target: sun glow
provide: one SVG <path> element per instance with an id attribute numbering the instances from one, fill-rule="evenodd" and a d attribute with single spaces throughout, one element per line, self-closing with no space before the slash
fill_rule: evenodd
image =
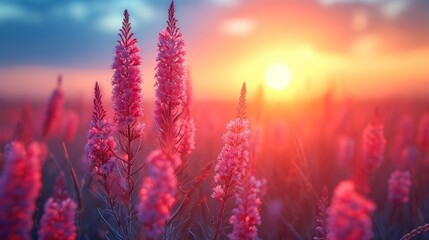
<path id="1" fill-rule="evenodd" d="M 282 90 L 288 87 L 292 80 L 292 76 L 290 71 L 288 67 L 283 64 L 278 63 L 280 64 L 275 64 L 269 67 L 265 75 L 265 81 L 266 83 L 271 89 L 276 90 Z"/>

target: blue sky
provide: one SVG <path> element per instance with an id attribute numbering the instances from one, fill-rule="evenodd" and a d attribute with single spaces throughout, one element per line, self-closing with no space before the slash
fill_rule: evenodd
<path id="1" fill-rule="evenodd" d="M 77 1 L 69 0 L 62 1 L 52 0 L 1 0 L 0 5 L 0 66 L 22 64 L 101 67 L 109 63 L 111 54 L 121 20 L 122 9 L 128 8 L 131 14 L 134 30 L 143 48 L 152 52 L 156 46 L 156 34 L 164 26 L 166 10 L 170 1 L 150 0 L 97 0 Z M 408 28 L 410 33 L 426 31 L 424 25 L 429 23 L 429 1 L 425 0 L 320 0 L 318 4 L 330 7 L 337 5 L 348 5 L 357 9 L 360 4 L 379 9 L 381 13 L 387 16 L 400 15 L 405 9 L 413 9 L 417 14 L 402 15 L 402 19 L 396 19 L 396 26 L 404 26 Z M 183 31 L 188 35 L 197 34 L 198 29 L 193 30 L 194 26 L 220 17 L 232 9 L 242 7 L 251 2 L 258 2 L 262 5 L 269 4 L 273 0 L 241 0 L 177 0 L 178 17 Z M 284 0 L 294 4 L 298 1 L 312 1 L 304 0 Z M 418 44 L 419 39 L 413 39 L 410 44 Z M 427 41 L 427 33 L 421 40 Z"/>
<path id="2" fill-rule="evenodd" d="M 24 0 L 8 0 L 0 2 L 0 30 L 1 34 L 0 41 L 0 65 L 17 65 L 30 64 L 60 66 L 78 66 L 101 67 L 109 64 L 117 33 L 121 23 L 122 13 L 125 8 L 129 9 L 134 30 L 142 46 L 152 45 L 149 49 L 156 47 L 156 34 L 164 25 L 168 1 L 146 1 L 140 0 L 122 1 L 108 0 L 104 1 L 92 0 L 88 1 Z M 189 8 L 193 1 L 183 1 L 179 3 L 180 8 Z M 183 16 L 183 10 L 177 14 Z"/>

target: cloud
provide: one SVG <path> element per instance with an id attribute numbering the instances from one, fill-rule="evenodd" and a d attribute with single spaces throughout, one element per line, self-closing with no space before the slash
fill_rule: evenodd
<path id="1" fill-rule="evenodd" d="M 41 16 L 37 14 L 37 13 L 17 4 L 12 3 L 0 2 L 0 22 L 16 21 L 29 22 L 36 22 L 41 20 Z"/>
<path id="2" fill-rule="evenodd" d="M 383 0 L 319 0 L 319 2 L 325 5 L 339 4 L 354 3 L 360 3 L 371 4 L 375 4 L 383 2 Z"/>
<path id="3" fill-rule="evenodd" d="M 367 34 L 360 37 L 359 37 L 354 41 L 353 42 L 351 46 L 351 50 L 354 54 L 359 55 L 370 55 L 376 52 L 378 49 L 380 45 L 381 41 L 379 37 L 379 36 L 372 34 Z"/>
<path id="4" fill-rule="evenodd" d="M 138 0 L 130 0 L 128 1 L 122 1 L 94 2 L 81 2 L 77 1 L 69 4 L 59 10 L 60 16 L 64 14 L 74 20 L 88 20 L 94 26 L 100 30 L 109 33 L 117 33 L 121 25 L 123 10 L 127 8 L 132 16 L 131 20 L 135 28 L 140 23 L 145 23 L 150 22 L 156 19 L 160 16 L 160 11 L 146 1 Z"/>
<path id="5" fill-rule="evenodd" d="M 410 4 L 413 0 L 391 0 L 387 1 L 383 0 L 319 0 L 320 3 L 325 5 L 344 4 L 364 4 L 376 6 L 379 10 L 382 15 L 386 18 L 393 18 L 399 15 L 406 10 L 406 9 Z"/>
<path id="6" fill-rule="evenodd" d="M 46 1 L 35 7 L 34 4 L 29 4 L 23 1 L 0 3 L 0 23 L 8 21 L 19 22 L 26 22 L 37 23 L 50 21 L 59 22 L 66 22 L 71 20 L 78 22 L 86 21 L 91 25 L 97 27 L 101 30 L 110 33 L 116 33 L 120 26 L 122 20 L 117 17 L 122 15 L 124 9 L 129 9 L 132 19 L 133 24 L 146 23 L 155 20 L 162 15 L 160 14 L 161 10 L 156 8 L 153 3 L 143 0 L 132 0 L 124 1 L 120 0 L 92 1 L 85 1 L 80 0 L 63 3 L 59 3 L 55 1 Z M 119 19 L 118 23 L 114 22 Z"/>
<path id="7" fill-rule="evenodd" d="M 94 23 L 94 26 L 99 29 L 106 32 L 111 33 L 117 33 L 121 27 L 121 23 L 122 21 L 123 15 L 119 13 L 113 13 L 109 15 L 104 15 L 97 18 Z"/>
<path id="8" fill-rule="evenodd" d="M 65 9 L 68 14 L 72 19 L 79 20 L 83 20 L 87 18 L 90 13 L 90 9 L 84 3 L 80 2 L 72 2 Z"/>
<path id="9" fill-rule="evenodd" d="M 233 7 L 237 6 L 240 2 L 240 0 L 208 0 L 211 2 L 218 5 L 228 7 Z"/>
<path id="10" fill-rule="evenodd" d="M 391 1 L 387 2 L 381 6 L 381 12 L 383 15 L 385 17 L 389 19 L 394 18 L 398 16 L 406 10 L 409 5 L 411 1 L 407 0 L 393 0 L 395 1 Z"/>
<path id="11" fill-rule="evenodd" d="M 254 20 L 245 18 L 239 18 L 235 19 L 232 19 L 224 21 L 221 26 L 221 29 L 224 33 L 235 36 L 242 36 L 247 35 L 254 31 L 256 28 L 256 23 Z"/>
<path id="12" fill-rule="evenodd" d="M 359 32 L 363 31 L 367 29 L 369 24 L 369 15 L 366 11 L 362 10 L 358 10 L 352 15 L 351 24 L 353 29 L 357 32 Z"/>

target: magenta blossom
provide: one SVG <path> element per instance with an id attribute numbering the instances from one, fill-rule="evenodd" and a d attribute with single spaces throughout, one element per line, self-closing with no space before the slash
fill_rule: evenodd
<path id="1" fill-rule="evenodd" d="M 243 182 L 237 186 L 236 198 L 236 202 L 237 206 L 232 211 L 232 215 L 229 222 L 233 225 L 233 229 L 232 233 L 228 235 L 230 239 L 237 240 L 253 240 L 258 238 L 257 230 L 257 226 L 261 224 L 261 218 L 259 212 L 259 208 L 262 202 L 260 198 L 262 193 L 263 188 L 266 183 L 266 180 L 257 180 L 254 176 L 250 176 Z"/>
<path id="2" fill-rule="evenodd" d="M 178 165 L 180 162 L 180 156 L 174 155 L 172 159 L 166 159 L 169 157 L 159 150 L 155 150 L 147 157 L 148 171 L 148 175 L 144 178 L 140 194 L 141 203 L 138 208 L 140 221 L 143 223 L 143 227 L 147 237 L 156 239 L 160 237 L 161 231 L 167 221 L 170 217 L 170 211 L 174 203 L 177 186 L 177 180 L 174 174 L 174 165 Z"/>
<path id="3" fill-rule="evenodd" d="M 398 203 L 407 203 L 409 200 L 410 190 L 411 184 L 412 184 L 410 171 L 406 170 L 402 171 L 401 170 L 397 170 L 391 173 L 388 183 L 389 184 L 388 188 L 389 192 L 388 197 L 391 202 Z"/>
<path id="4" fill-rule="evenodd" d="M 380 166 L 384 158 L 384 149 L 386 144 L 386 140 L 384 136 L 384 127 L 377 118 L 376 123 L 370 124 L 364 129 L 362 139 L 362 166 L 369 172 L 373 171 Z"/>
<path id="5" fill-rule="evenodd" d="M 56 183 L 54 187 L 54 192 L 53 196 L 48 199 L 44 206 L 44 213 L 42 217 L 39 232 L 39 240 L 53 240 L 57 239 L 72 240 L 76 239 L 76 227 L 75 223 L 77 204 L 69 197 L 67 192 L 65 188 L 63 172 L 61 175 L 57 177 Z"/>
<path id="6" fill-rule="evenodd" d="M 342 240 L 346 239 L 361 240 L 369 240 L 373 236 L 371 215 L 376 208 L 374 203 L 364 197 L 357 192 L 356 191 L 354 182 L 349 181 L 342 181 L 336 188 L 329 208 L 328 209 L 328 240 Z"/>
<path id="7" fill-rule="evenodd" d="M 124 17 L 119 35 L 120 39 L 115 49 L 115 54 L 114 61 L 111 68 L 114 69 L 114 73 L 112 81 L 113 89 L 113 93 L 112 97 L 114 112 L 114 121 L 120 129 L 129 125 L 136 127 L 133 130 L 134 137 L 140 137 L 144 127 L 138 122 L 138 118 L 143 116 L 142 101 L 141 86 L 142 80 L 140 70 L 141 61 L 140 50 L 137 44 L 137 40 L 131 30 L 131 24 L 129 20 L 129 15 L 127 10 L 124 11 Z"/>
<path id="8" fill-rule="evenodd" d="M 85 147 L 92 171 L 94 173 L 101 176 L 106 176 L 111 173 L 115 165 L 116 158 L 114 154 L 115 142 L 112 136 L 113 130 L 114 130 L 110 122 L 105 119 L 106 115 L 106 111 L 104 109 L 102 104 L 101 95 L 98 83 L 96 83 L 94 88 L 95 94 L 94 101 L 94 109 L 92 119 L 90 123 L 90 128 L 87 135 L 88 141 Z"/>
<path id="9" fill-rule="evenodd" d="M 41 186 L 40 151 L 40 146 L 36 143 L 31 143 L 26 150 L 22 142 L 14 141 L 5 146 L 4 167 L 3 173 L 0 176 L 0 239 L 18 239 L 27 240 L 31 239 L 30 232 L 33 226 L 33 221 L 32 217 L 35 209 L 35 202 L 38 197 Z"/>
<path id="10" fill-rule="evenodd" d="M 249 160 L 249 144 L 251 133 L 249 120 L 244 118 L 246 85 L 244 84 L 241 92 L 240 103 L 238 110 L 237 117 L 229 122 L 226 127 L 226 132 L 223 136 L 224 147 L 222 149 L 217 159 L 217 162 L 215 166 L 215 174 L 214 178 L 215 186 L 212 193 L 212 198 L 221 201 L 226 197 L 231 186 L 239 182 L 244 178 Z"/>
<path id="11" fill-rule="evenodd" d="M 194 119 L 192 118 L 190 113 L 192 101 L 192 91 L 190 74 L 188 69 L 186 80 L 186 100 L 184 104 L 184 108 L 183 117 L 181 122 L 183 133 L 183 137 L 179 146 L 178 150 L 181 155 L 183 162 L 187 159 L 191 153 L 195 148 L 195 133 L 196 131 Z"/>
<path id="12" fill-rule="evenodd" d="M 156 71 L 155 77 L 156 81 L 155 86 L 157 87 L 156 91 L 155 112 L 155 123 L 159 131 L 159 137 L 162 150 L 168 154 L 173 154 L 177 152 L 177 145 L 180 141 L 181 129 L 181 124 L 180 117 L 184 111 L 184 105 L 186 101 L 186 85 L 185 80 L 186 74 L 184 62 L 184 43 L 181 37 L 182 35 L 176 25 L 177 21 L 174 16 L 174 2 L 170 3 L 167 27 L 158 34 L 158 51 Z"/>
<path id="13" fill-rule="evenodd" d="M 50 98 L 48 104 L 45 115 L 42 128 L 42 134 L 43 138 L 46 138 L 54 132 L 58 126 L 62 114 L 64 102 L 64 95 L 63 91 L 61 87 L 62 81 L 62 75 L 58 76 L 57 85 L 56 89 L 55 89 Z"/>

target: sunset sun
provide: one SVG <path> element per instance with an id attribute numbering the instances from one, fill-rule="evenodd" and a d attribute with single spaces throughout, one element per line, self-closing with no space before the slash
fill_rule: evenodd
<path id="1" fill-rule="evenodd" d="M 266 72 L 265 77 L 265 81 L 267 85 L 271 88 L 275 90 L 282 90 L 288 87 L 292 80 L 292 76 L 290 71 L 288 67 L 283 64 L 274 64 L 269 67 Z"/>

